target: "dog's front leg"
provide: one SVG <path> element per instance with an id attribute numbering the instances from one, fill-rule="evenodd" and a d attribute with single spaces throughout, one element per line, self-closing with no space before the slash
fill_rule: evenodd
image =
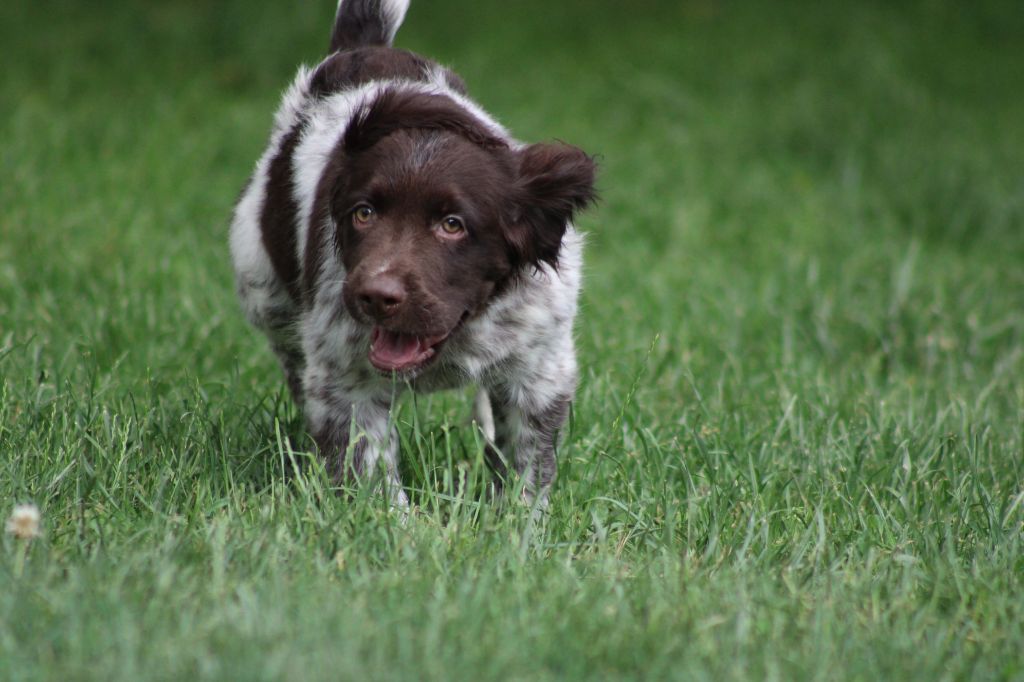
<path id="1" fill-rule="evenodd" d="M 389 406 L 370 397 L 353 395 L 342 385 L 332 380 L 312 364 L 306 371 L 305 392 L 306 396 L 305 411 L 310 432 L 332 478 L 338 485 L 381 477 L 387 495 L 394 505 L 408 506 L 408 500 L 402 488 L 397 469 L 398 443 L 397 433 L 389 419 Z"/>
<path id="2" fill-rule="evenodd" d="M 506 386 L 489 389 L 494 414 L 495 440 L 500 452 L 488 451 L 488 458 L 497 475 L 504 478 L 509 463 L 522 479 L 524 497 L 530 502 L 538 501 L 541 506 L 546 506 L 548 493 L 557 473 L 556 449 L 558 434 L 569 414 L 575 383 L 570 377 L 555 385 L 546 381 L 542 391 L 532 390 L 538 386 Z"/>

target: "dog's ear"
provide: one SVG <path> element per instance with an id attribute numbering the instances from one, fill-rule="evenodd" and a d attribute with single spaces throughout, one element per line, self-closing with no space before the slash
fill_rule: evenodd
<path id="1" fill-rule="evenodd" d="M 528 146 L 518 151 L 518 168 L 514 202 L 512 213 L 505 227 L 505 236 L 512 250 L 514 266 L 548 264 L 556 266 L 563 237 L 569 223 L 577 212 L 592 204 L 596 200 L 595 181 L 596 165 L 593 159 L 580 149 L 563 143 L 543 143 Z"/>

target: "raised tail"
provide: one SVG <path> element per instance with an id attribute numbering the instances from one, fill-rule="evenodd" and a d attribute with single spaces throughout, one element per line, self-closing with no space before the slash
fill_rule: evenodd
<path id="1" fill-rule="evenodd" d="M 403 20 L 409 5 L 409 0 L 339 0 L 338 7 L 330 40 L 330 52 L 368 46 L 390 46 Z"/>

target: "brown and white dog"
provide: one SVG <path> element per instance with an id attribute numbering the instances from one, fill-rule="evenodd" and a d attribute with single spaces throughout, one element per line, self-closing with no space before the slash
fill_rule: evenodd
<path id="1" fill-rule="evenodd" d="M 389 415 L 397 388 L 430 391 L 478 383 L 477 414 L 488 441 L 488 460 L 502 481 L 510 466 L 522 477 L 524 494 L 543 503 L 556 472 L 555 442 L 574 394 L 578 374 L 572 333 L 581 274 L 582 238 L 570 224 L 574 213 L 594 201 L 594 162 L 583 151 L 563 143 L 523 145 L 468 97 L 461 79 L 443 66 L 390 45 L 408 7 L 408 0 L 340 0 L 327 57 L 313 69 L 301 68 L 276 113 L 269 142 L 236 206 L 229 237 L 239 296 L 249 321 L 268 336 L 327 468 L 339 482 L 383 472 L 393 501 L 407 503 L 397 475 L 397 438 Z"/>

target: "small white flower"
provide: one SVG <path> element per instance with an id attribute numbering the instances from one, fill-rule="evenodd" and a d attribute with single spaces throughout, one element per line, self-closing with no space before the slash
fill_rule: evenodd
<path id="1" fill-rule="evenodd" d="M 41 518 L 39 510 L 34 504 L 21 504 L 15 506 L 5 525 L 6 532 L 13 535 L 17 538 L 27 540 L 35 538 L 40 535 L 40 522 Z"/>

